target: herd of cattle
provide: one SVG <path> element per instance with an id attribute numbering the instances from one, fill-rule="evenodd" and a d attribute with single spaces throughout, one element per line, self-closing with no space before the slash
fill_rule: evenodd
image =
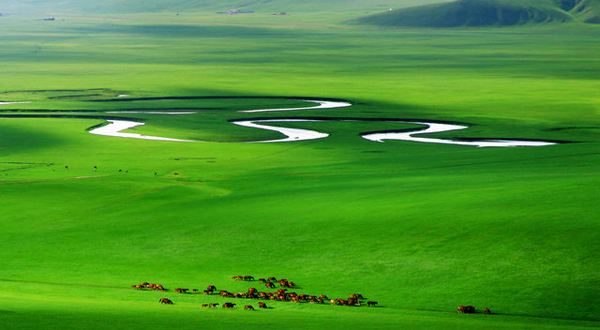
<path id="1" fill-rule="evenodd" d="M 260 291 L 256 288 L 250 287 L 247 292 L 231 292 L 224 290 L 217 292 L 216 286 L 210 284 L 202 293 L 206 295 L 218 295 L 224 298 L 229 298 L 265 300 L 287 302 L 323 304 L 328 303 L 332 305 L 351 306 L 363 306 L 365 303 L 365 299 L 362 294 L 353 293 L 346 299 L 339 298 L 331 299 L 324 294 L 318 295 L 299 294 L 295 292 L 288 292 L 288 290 L 296 287 L 295 283 L 284 279 L 277 280 L 275 277 L 261 278 L 257 282 L 264 284 L 267 289 L 276 288 L 276 282 L 280 287 L 277 291 L 269 292 Z M 144 282 L 137 285 L 132 285 L 132 288 L 143 290 L 168 291 L 162 285 L 152 283 Z M 222 308 L 233 309 L 237 304 L 229 302 L 221 304 L 217 303 L 201 304 L 202 308 L 216 308 L 220 305 Z M 471 314 L 476 313 L 474 306 L 458 306 L 457 313 Z M 199 293 L 199 289 L 175 288 L 174 291 L 180 294 Z M 242 281 L 255 281 L 254 277 L 250 276 L 233 276 L 231 280 Z M 162 298 L 158 301 L 162 304 L 174 304 L 169 298 Z M 378 301 L 366 301 L 366 307 L 377 307 Z M 266 302 L 258 302 L 258 307 L 262 309 L 268 309 Z M 243 310 L 255 310 L 252 305 L 245 305 Z M 484 314 L 491 314 L 490 310 L 486 307 L 483 311 Z"/>

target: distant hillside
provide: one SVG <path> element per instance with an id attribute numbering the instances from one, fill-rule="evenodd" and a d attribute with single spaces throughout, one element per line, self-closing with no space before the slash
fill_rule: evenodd
<path id="1" fill-rule="evenodd" d="M 516 26 L 516 25 L 579 21 L 587 23 L 600 23 L 600 0 L 460 0 L 448 3 L 427 5 L 410 8 L 363 17 L 352 21 L 352 23 L 385 26 L 431 27 L 441 28 L 450 27 Z"/>
<path id="2" fill-rule="evenodd" d="M 446 2 L 451 0 L 304 0 L 178 0 L 48 0 L 0 0 L 0 12 L 7 13 L 34 14 L 87 14 L 161 12 L 208 12 L 227 11 L 231 9 L 237 9 L 246 11 L 267 12 L 341 12 L 356 11 L 373 12 L 382 11 L 390 7 L 403 8 L 419 5 Z"/>

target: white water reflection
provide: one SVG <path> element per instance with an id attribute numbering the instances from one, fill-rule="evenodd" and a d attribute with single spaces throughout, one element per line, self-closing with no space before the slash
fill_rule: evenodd
<path id="1" fill-rule="evenodd" d="M 324 109 L 328 109 L 345 107 L 349 107 L 353 104 L 346 102 L 329 101 L 309 100 L 300 100 L 305 102 L 318 103 L 318 106 L 310 107 L 288 108 L 270 109 L 248 110 L 241 111 L 239 112 L 250 113 L 269 112 L 282 111 L 292 111 L 307 110 Z"/>
<path id="2" fill-rule="evenodd" d="M 250 143 L 263 143 L 282 142 L 301 141 L 319 139 L 328 137 L 329 134 L 310 130 L 302 129 L 288 128 L 264 125 L 257 124 L 257 122 L 317 122 L 321 120 L 294 119 L 274 119 L 270 120 L 260 120 L 238 121 L 231 122 L 234 124 L 241 126 L 261 129 L 279 132 L 287 137 L 283 139 L 260 141 L 253 141 Z"/>
<path id="3" fill-rule="evenodd" d="M 92 134 L 106 136 L 126 138 L 142 139 L 147 140 L 169 141 L 176 142 L 198 142 L 200 141 L 186 140 L 176 139 L 163 137 L 151 136 L 143 135 L 135 133 L 125 133 L 121 132 L 121 131 L 144 125 L 145 123 L 129 121 L 119 120 L 108 120 L 109 124 L 92 130 L 89 132 Z"/>
<path id="4" fill-rule="evenodd" d="M 428 126 L 426 129 L 410 132 L 399 132 L 375 133 L 362 135 L 362 137 L 370 141 L 381 142 L 385 140 L 394 140 L 409 141 L 427 143 L 448 144 L 465 146 L 488 147 L 528 147 L 547 146 L 557 144 L 552 142 L 538 141 L 510 140 L 491 140 L 471 141 L 451 140 L 435 138 L 419 137 L 415 137 L 414 135 L 428 134 L 467 129 L 467 126 L 435 123 L 402 121 L 402 123 L 423 125 Z"/>

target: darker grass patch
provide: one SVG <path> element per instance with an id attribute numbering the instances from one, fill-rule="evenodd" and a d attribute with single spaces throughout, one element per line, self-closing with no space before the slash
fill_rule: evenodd
<path id="1" fill-rule="evenodd" d="M 152 97 L 130 98 L 124 98 L 100 100 L 88 100 L 88 102 L 125 102 L 148 101 L 182 100 L 209 100 L 230 99 L 234 100 L 239 99 L 247 99 L 286 100 L 316 100 L 320 101 L 343 102 L 354 104 L 352 101 L 334 98 L 326 98 L 318 97 L 320 98 L 296 96 L 180 96 L 176 97 Z"/>
<path id="2" fill-rule="evenodd" d="M 77 28 L 74 32 L 86 34 L 102 33 L 119 34 L 129 34 L 168 38 L 237 38 L 246 36 L 254 39 L 259 38 L 270 38 L 300 36 L 300 33 L 290 30 L 275 29 L 255 27 L 221 26 L 173 25 L 166 24 L 164 25 L 136 25 L 112 24 L 110 25 L 98 26 L 86 28 Z"/>
<path id="3" fill-rule="evenodd" d="M 600 127 L 590 126 L 588 127 L 562 127 L 547 129 L 547 131 L 558 131 L 575 130 L 595 130 L 600 129 Z"/>

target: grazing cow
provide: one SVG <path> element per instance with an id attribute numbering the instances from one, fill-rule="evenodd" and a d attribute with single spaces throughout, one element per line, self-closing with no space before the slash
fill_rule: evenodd
<path id="1" fill-rule="evenodd" d="M 367 304 L 368 307 L 376 307 L 378 304 L 378 302 L 374 301 L 368 301 Z"/>
<path id="2" fill-rule="evenodd" d="M 192 289 L 193 294 L 194 293 L 198 293 L 198 289 Z"/>
<path id="3" fill-rule="evenodd" d="M 139 285 L 146 286 L 147 286 L 151 284 L 147 282 L 143 282 Z"/>
<path id="4" fill-rule="evenodd" d="M 255 309 L 254 310 L 253 306 L 249 305 L 245 305 L 244 310 L 250 310 L 254 311 Z"/>
<path id="5" fill-rule="evenodd" d="M 261 283 L 266 283 L 267 281 L 267 280 L 263 278 L 259 278 L 258 281 Z"/>
<path id="6" fill-rule="evenodd" d="M 222 307 L 223 308 L 229 308 L 229 309 L 233 308 L 236 304 L 228 302 L 227 302 L 223 304 Z"/>
<path id="7" fill-rule="evenodd" d="M 264 292 L 259 292 L 258 294 L 261 299 L 268 299 L 268 295 Z"/>
<path id="8" fill-rule="evenodd" d="M 267 307 L 267 306 L 264 302 L 259 302 L 258 304 L 260 309 L 261 308 L 266 309 Z"/>
<path id="9" fill-rule="evenodd" d="M 175 292 L 184 294 L 188 292 L 186 291 L 189 291 L 189 289 L 185 288 L 177 288 L 176 287 Z"/>
<path id="10" fill-rule="evenodd" d="M 329 300 L 329 298 L 325 295 L 320 295 L 319 298 L 327 300 Z"/>
<path id="11" fill-rule="evenodd" d="M 275 284 L 272 282 L 266 282 L 265 285 L 267 288 L 275 288 Z"/>
<path id="12" fill-rule="evenodd" d="M 254 279 L 254 277 L 252 276 L 246 276 L 245 275 L 244 280 L 249 281 L 253 281 Z"/>
<path id="13" fill-rule="evenodd" d="M 209 306 L 209 304 L 202 304 L 201 307 L 204 308 L 208 308 Z"/>
<path id="14" fill-rule="evenodd" d="M 215 291 L 216 291 L 216 286 L 212 285 L 208 285 L 206 290 L 211 293 Z"/>
<path id="15" fill-rule="evenodd" d="M 209 308 L 215 308 L 220 304 L 218 303 L 210 303 L 209 306 Z"/>
<path id="16" fill-rule="evenodd" d="M 166 290 L 162 285 L 158 284 L 159 285 L 156 285 L 154 289 L 160 291 L 166 291 Z"/>
<path id="17" fill-rule="evenodd" d="M 259 291 L 255 288 L 249 288 L 248 291 L 248 293 L 254 293 Z"/>
<path id="18" fill-rule="evenodd" d="M 228 292 L 223 290 L 224 291 L 220 291 L 220 295 L 223 297 L 228 297 L 229 293 Z"/>
<path id="19" fill-rule="evenodd" d="M 166 298 L 163 298 L 159 299 L 159 302 L 162 304 L 173 304 L 173 303 L 170 299 Z"/>
<path id="20" fill-rule="evenodd" d="M 491 312 L 489 308 L 484 308 L 483 313 L 486 314 L 491 314 Z"/>
<path id="21" fill-rule="evenodd" d="M 268 281 L 274 282 L 277 282 L 277 279 L 274 277 L 270 277 L 269 276 Z"/>

